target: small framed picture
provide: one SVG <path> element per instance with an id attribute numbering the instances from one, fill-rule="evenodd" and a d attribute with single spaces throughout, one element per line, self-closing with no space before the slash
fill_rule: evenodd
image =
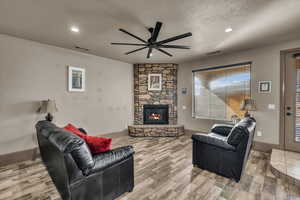
<path id="1" fill-rule="evenodd" d="M 271 93 L 271 81 L 259 81 L 259 85 L 258 90 L 259 93 Z"/>
<path id="2" fill-rule="evenodd" d="M 68 69 L 68 91 L 73 92 L 84 92 L 85 90 L 85 69 L 71 66 L 69 66 Z"/>
<path id="3" fill-rule="evenodd" d="M 148 90 L 151 91 L 158 91 L 162 90 L 162 74 L 149 74 L 148 77 Z"/>

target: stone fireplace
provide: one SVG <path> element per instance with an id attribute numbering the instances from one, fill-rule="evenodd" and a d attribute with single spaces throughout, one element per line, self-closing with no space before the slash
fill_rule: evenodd
<path id="1" fill-rule="evenodd" d="M 168 124 L 169 122 L 169 118 L 168 120 L 169 114 L 168 110 L 169 106 L 170 105 L 155 105 L 147 104 L 143 106 L 143 116 L 144 124 Z"/>
<path id="2" fill-rule="evenodd" d="M 185 133 L 183 125 L 177 125 L 177 70 L 178 64 L 169 64 L 165 63 L 159 64 L 150 64 L 135 64 L 134 67 L 134 125 L 128 127 L 130 137 L 131 136 L 179 136 Z M 155 91 L 148 91 L 148 74 L 161 74 L 162 82 L 161 90 Z"/>
<path id="3" fill-rule="evenodd" d="M 140 125 L 144 124 L 144 112 L 143 114 L 144 105 L 169 105 L 168 112 L 169 124 L 173 125 L 177 125 L 177 70 L 178 64 L 135 64 L 134 67 L 134 125 Z M 162 74 L 162 89 L 159 91 L 148 91 L 148 74 Z"/>

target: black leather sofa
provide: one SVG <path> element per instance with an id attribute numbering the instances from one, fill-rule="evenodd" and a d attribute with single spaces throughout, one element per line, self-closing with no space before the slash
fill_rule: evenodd
<path id="1" fill-rule="evenodd" d="M 85 141 L 76 135 L 57 127 L 49 121 L 41 121 L 36 124 L 37 135 L 41 156 L 51 178 L 63 200 L 111 200 L 116 198 L 125 192 L 132 191 L 134 186 L 134 168 L 133 156 L 134 152 L 133 147 L 128 146 L 117 148 L 107 152 L 94 155 L 92 155 Z"/>
<path id="2" fill-rule="evenodd" d="M 240 180 L 242 173 L 244 169 L 250 153 L 254 135 L 256 124 L 256 122 L 254 118 L 247 117 L 234 126 L 230 125 L 222 124 L 217 124 L 212 127 L 211 132 L 212 133 L 206 134 L 197 133 L 192 135 L 193 145 L 193 165 L 198 167 L 218 174 L 233 179 L 237 182 Z"/>

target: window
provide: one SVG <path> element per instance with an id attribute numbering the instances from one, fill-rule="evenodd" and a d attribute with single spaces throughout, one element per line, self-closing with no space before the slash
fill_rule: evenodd
<path id="1" fill-rule="evenodd" d="M 235 118 L 242 118 L 245 112 L 240 110 L 240 106 L 242 102 L 245 98 L 250 98 L 250 84 L 251 76 L 250 72 L 251 66 L 251 61 L 246 63 L 242 63 L 224 66 L 214 67 L 196 70 L 193 71 L 193 118 L 209 119 L 224 120 L 229 121 Z"/>

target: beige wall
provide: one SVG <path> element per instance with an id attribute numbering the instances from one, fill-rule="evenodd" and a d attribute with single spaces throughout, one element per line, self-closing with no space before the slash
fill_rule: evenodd
<path id="1" fill-rule="evenodd" d="M 35 112 L 39 106 L 38 102 L 49 98 L 56 100 L 59 112 L 55 114 L 55 123 L 62 126 L 69 122 L 87 129 L 90 135 L 97 135 L 124 130 L 133 122 L 133 68 L 131 64 L 121 62 L 64 49 L 4 35 L 0 35 L 0 128 L 1 132 L 0 145 L 0 154 L 19 151 L 36 147 L 34 124 L 44 117 Z M 217 121 L 192 119 L 192 70 L 208 66 L 216 66 L 248 61 L 252 61 L 252 81 L 251 85 L 252 95 L 256 100 L 258 109 L 254 114 L 258 122 L 258 130 L 262 130 L 263 136 L 254 138 L 258 141 L 279 144 L 279 111 L 280 89 L 279 83 L 280 73 L 280 51 L 288 49 L 300 47 L 300 40 L 297 40 L 260 48 L 198 60 L 193 62 L 180 64 L 178 71 L 178 117 L 179 123 L 184 124 L 187 129 L 206 131 Z M 67 64 L 86 68 L 86 93 L 67 93 Z M 272 80 L 272 94 L 257 94 L 257 80 Z M 181 88 L 188 88 L 188 95 L 184 96 L 181 93 Z M 276 110 L 268 110 L 268 104 L 276 104 Z M 183 110 L 183 104 L 188 108 Z"/>
<path id="2" fill-rule="evenodd" d="M 81 53 L 65 49 L 7 36 L 5 35 L 0 35 L 0 138 L 0 154 L 14 152 L 32 148 L 36 146 L 34 125 L 39 119 L 43 119 L 43 115 L 35 114 L 38 107 L 38 102 L 49 98 L 56 100 L 59 112 L 55 114 L 57 125 L 62 126 L 69 122 L 73 123 L 78 126 L 84 127 L 88 130 L 90 135 L 99 135 L 107 133 L 120 131 L 126 129 L 128 124 L 133 122 L 133 65 L 104 58 Z M 86 92 L 82 93 L 71 93 L 67 92 L 67 65 L 82 67 L 86 69 Z"/>
<path id="3" fill-rule="evenodd" d="M 258 122 L 257 129 L 262 131 L 263 136 L 259 137 L 255 136 L 255 140 L 257 141 L 275 144 L 279 144 L 279 117 L 280 95 L 280 51 L 300 47 L 300 40 L 299 40 L 268 46 L 230 54 L 211 57 L 188 63 L 179 64 L 178 77 L 178 117 L 179 123 L 184 124 L 187 129 L 203 131 L 208 131 L 211 126 L 215 123 L 220 123 L 220 121 L 193 119 L 192 116 L 192 70 L 201 68 L 202 67 L 224 65 L 248 61 L 252 61 L 251 75 L 252 75 L 251 89 L 252 97 L 256 100 L 258 111 L 253 113 Z M 272 94 L 259 94 L 257 90 L 257 85 L 259 80 L 272 80 Z M 184 96 L 181 93 L 181 88 L 188 88 L 188 95 Z M 268 104 L 275 104 L 276 108 L 275 110 L 268 110 Z M 184 104 L 188 108 L 184 111 L 183 109 Z"/>

